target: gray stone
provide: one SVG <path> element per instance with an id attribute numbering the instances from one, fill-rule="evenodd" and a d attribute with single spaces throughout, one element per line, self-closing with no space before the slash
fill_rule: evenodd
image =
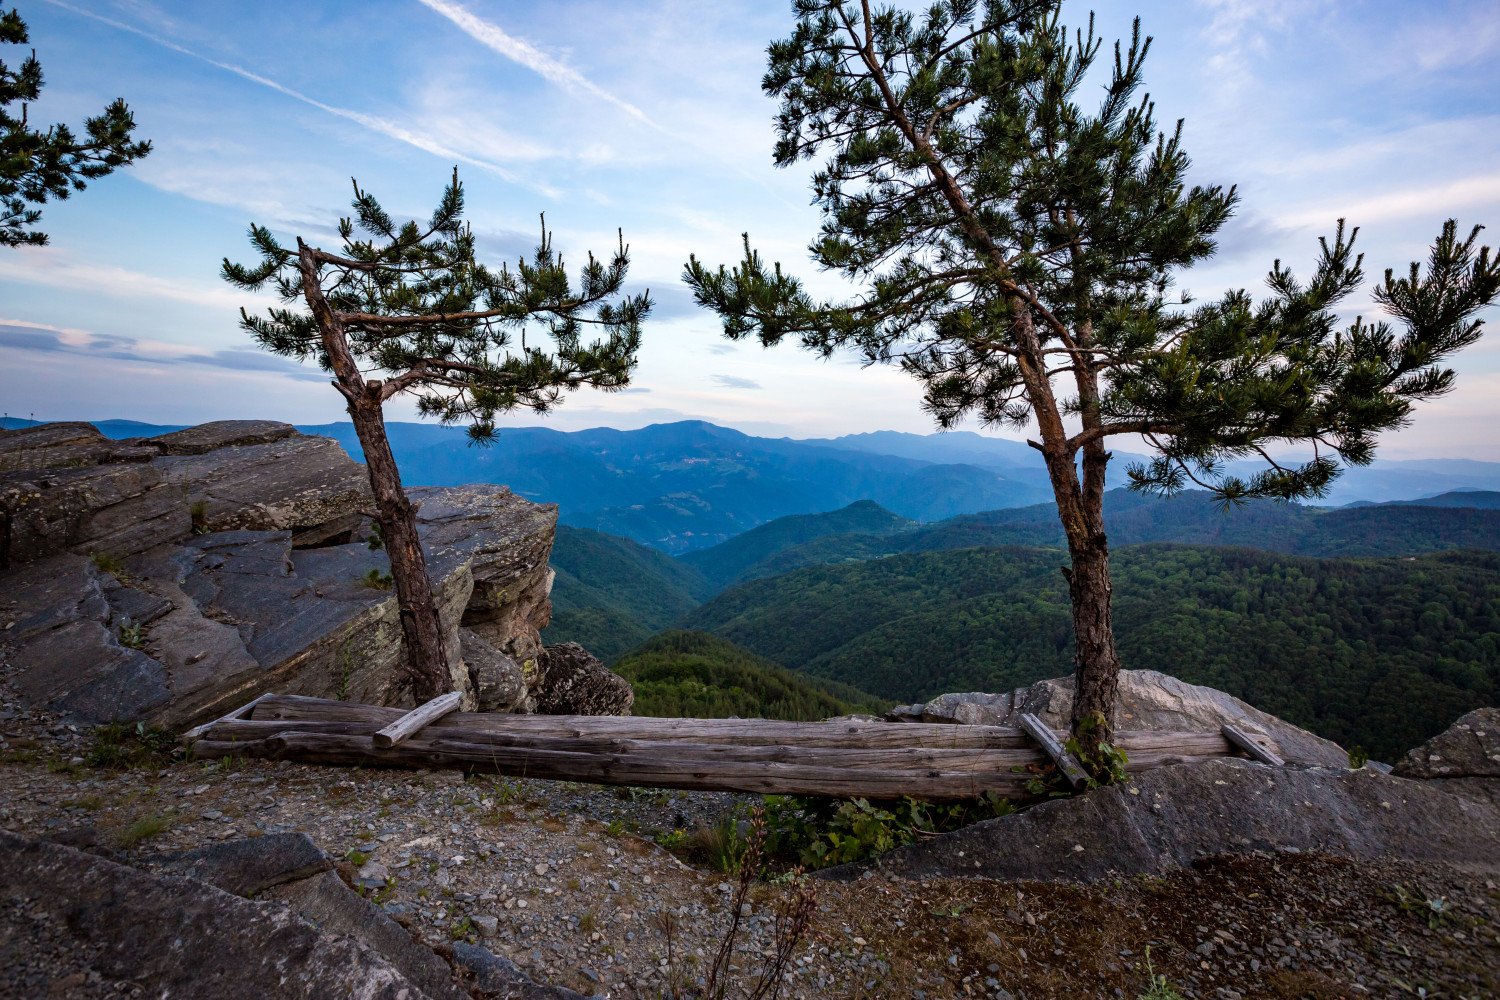
<path id="1" fill-rule="evenodd" d="M 252 420 L 223 420 L 203 424 L 151 438 L 142 439 L 142 445 L 155 447 L 162 455 L 200 455 L 221 448 L 269 443 L 299 435 L 292 425 L 274 421 Z"/>
<path id="2" fill-rule="evenodd" d="M 508 712 L 522 706 L 528 693 L 525 675 L 521 666 L 515 660 L 496 649 L 469 628 L 459 628 L 461 654 L 468 671 L 478 710 L 485 712 Z"/>
<path id="3" fill-rule="evenodd" d="M 1217 732 L 1224 723 L 1231 723 L 1249 732 L 1270 737 L 1286 760 L 1332 767 L 1348 766 L 1348 753 L 1336 744 L 1257 709 L 1242 700 L 1212 688 L 1190 684 L 1155 670 L 1121 670 L 1116 725 L 1120 730 L 1168 730 Z M 1054 729 L 1067 729 L 1072 708 L 1073 677 L 1044 680 L 1025 688 L 998 694 L 972 693 L 942 695 L 923 705 L 903 706 L 887 714 L 889 720 L 967 724 L 1014 725 L 1020 713 L 1033 713 Z"/>
<path id="4" fill-rule="evenodd" d="M 587 1000 L 584 996 L 568 988 L 538 984 L 508 959 L 494 954 L 480 946 L 461 941 L 454 941 L 452 947 L 455 963 L 468 986 L 480 1000 Z"/>
<path id="5" fill-rule="evenodd" d="M 246 900 L 190 878 L 149 873 L 69 848 L 0 832 L 0 848 L 7 860 L 0 868 L 0 898 L 25 902 L 0 908 L 0 968 L 4 966 L 8 996 L 46 996 L 81 975 L 126 982 L 152 996 L 214 997 L 220 1000 L 349 997 L 364 1000 L 458 1000 L 458 989 L 435 995 L 420 988 L 383 956 L 349 937 L 327 933 L 279 903 Z"/>
<path id="6" fill-rule="evenodd" d="M 600 661 L 577 643 L 565 643 L 546 647 L 542 655 L 542 679 L 536 695 L 536 712 L 543 714 L 597 715 L 627 715 L 633 703 L 634 694 L 629 682 L 611 671 Z"/>
<path id="7" fill-rule="evenodd" d="M 1407 753 L 1394 767 L 1394 774 L 1414 778 L 1481 778 L 1500 779 L 1500 707 L 1487 707 L 1474 710 L 1461 717 L 1448 729 Z"/>
<path id="8" fill-rule="evenodd" d="M 253 897 L 270 888 L 328 871 L 332 868 L 332 860 L 304 833 L 297 832 L 268 835 L 252 839 L 231 841 L 160 857 L 155 862 L 162 871 L 194 878 L 238 896 Z"/>
<path id="9" fill-rule="evenodd" d="M 434 952 L 417 941 L 387 913 L 349 888 L 333 871 L 315 877 L 282 885 L 266 892 L 267 898 L 284 903 L 324 932 L 349 938 L 380 955 L 427 995 L 444 1000 L 467 1000 L 467 994 L 455 984 L 453 969 Z"/>
<path id="10" fill-rule="evenodd" d="M 1391 777 L 1370 769 L 1270 767 L 1239 759 L 1222 758 L 1149 770 L 1133 776 L 1130 782 L 1047 803 L 893 851 L 873 863 L 880 871 L 909 878 L 967 876 L 1019 880 L 1096 880 L 1115 874 L 1158 874 L 1208 856 L 1266 851 L 1318 851 L 1357 859 L 1389 857 L 1495 867 L 1500 864 L 1500 809 L 1432 788 L 1430 783 Z M 853 877 L 867 867 L 846 866 L 831 873 L 832 877 Z"/>

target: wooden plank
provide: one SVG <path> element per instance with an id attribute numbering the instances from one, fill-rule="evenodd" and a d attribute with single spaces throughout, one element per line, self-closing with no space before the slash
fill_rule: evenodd
<path id="1" fill-rule="evenodd" d="M 444 716 L 456 711 L 462 703 L 462 694 L 456 690 L 436 697 L 407 713 L 372 735 L 372 742 L 377 747 L 386 748 L 397 745 Z"/>
<path id="2" fill-rule="evenodd" d="M 1263 746 L 1244 731 L 1231 724 L 1224 724 L 1221 728 L 1222 733 L 1232 746 L 1242 751 L 1255 760 L 1271 766 L 1284 766 L 1285 762 L 1274 752 Z"/>
<path id="3" fill-rule="evenodd" d="M 964 748 L 1024 749 L 1033 745 L 1030 739 L 1013 727 L 952 725 L 923 723 L 823 722 L 804 723 L 748 719 L 729 720 L 667 719 L 646 717 L 513 715 L 456 712 L 433 723 L 428 729 L 456 735 L 476 732 L 570 736 L 601 736 L 767 745 L 898 747 L 917 746 Z M 400 718 L 401 710 L 283 694 L 257 711 L 257 718 L 287 721 L 343 722 L 367 724 L 372 732 Z"/>
<path id="4" fill-rule="evenodd" d="M 1044 749 L 1072 787 L 1077 788 L 1086 785 L 1088 780 L 1087 773 L 1073 755 L 1065 749 L 1054 733 L 1032 713 L 1022 713 L 1019 717 L 1020 728 L 1038 742 Z"/>
<path id="5" fill-rule="evenodd" d="M 969 800 L 989 791 L 1008 796 L 1023 796 L 1028 775 L 994 771 L 882 770 L 824 763 L 745 759 L 740 755 L 765 753 L 751 748 L 720 746 L 713 757 L 703 757 L 699 749 L 683 754 L 644 753 L 637 750 L 610 753 L 528 749 L 464 743 L 447 740 L 413 739 L 389 749 L 378 749 L 365 737 L 290 732 L 252 742 L 197 741 L 191 748 L 195 757 L 247 755 L 346 765 L 416 768 L 450 768 L 533 778 L 672 788 L 887 799 L 909 795 L 935 801 Z"/>
<path id="6" fill-rule="evenodd" d="M 221 723 L 233 720 L 248 719 L 254 711 L 258 705 L 274 697 L 273 693 L 265 692 L 231 712 L 211 722 L 206 723 L 189 730 L 181 735 L 181 740 L 190 742 L 201 737 L 205 733 Z"/>

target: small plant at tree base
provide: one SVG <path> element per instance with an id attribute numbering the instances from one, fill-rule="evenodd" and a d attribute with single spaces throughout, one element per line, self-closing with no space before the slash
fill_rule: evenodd
<path id="1" fill-rule="evenodd" d="M 377 551 L 384 548 L 384 541 L 379 522 L 376 521 L 371 524 L 371 533 L 367 536 L 366 541 L 368 549 L 372 551 Z"/>
<path id="2" fill-rule="evenodd" d="M 359 581 L 367 588 L 384 591 L 392 589 L 393 584 L 393 576 L 389 573 L 382 572 L 377 568 L 371 568 Z"/>
<path id="3" fill-rule="evenodd" d="M 1182 993 L 1169 983 L 1166 976 L 1155 974 L 1150 955 L 1150 945 L 1145 948 L 1145 958 L 1148 976 L 1148 988 L 1146 992 L 1138 995 L 1138 1000 L 1186 1000 Z"/>

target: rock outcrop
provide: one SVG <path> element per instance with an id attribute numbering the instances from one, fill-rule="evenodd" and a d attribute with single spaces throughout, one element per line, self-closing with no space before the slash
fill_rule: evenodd
<path id="1" fill-rule="evenodd" d="M 633 690 L 626 680 L 608 669 L 604 664 L 577 643 L 571 642 L 545 647 L 542 657 L 543 678 L 536 701 L 535 711 L 545 714 L 621 715 L 629 714 L 634 698 Z"/>
<path id="2" fill-rule="evenodd" d="M 364 1000 L 457 1000 L 526 997 L 536 1000 L 582 1000 L 574 991 L 535 983 L 513 965 L 477 946 L 467 948 L 464 962 L 451 965 L 339 879 L 330 860 L 304 834 L 285 834 L 223 844 L 153 860 L 145 868 L 0 831 L 0 847 L 8 861 L 0 870 L 0 894 L 8 903 L 0 917 L 0 964 L 14 996 L 114 997 L 126 986 L 156 996 L 215 997 L 221 1000 L 348 997 Z"/>
<path id="3" fill-rule="evenodd" d="M 260 421 L 225 421 L 151 438 L 111 442 L 87 424 L 53 424 L 0 434 L 0 679 L 26 705 L 89 723 L 129 719 L 176 727 L 220 715 L 267 690 L 384 704 L 411 703 L 403 682 L 401 629 L 385 553 L 374 545 L 365 472 L 331 440 L 302 435 L 289 425 Z M 531 503 L 499 485 L 410 489 L 418 508 L 419 527 L 454 668 L 452 687 L 466 693 L 466 707 L 497 711 L 533 711 L 540 702 L 571 712 L 578 700 L 547 692 L 540 631 L 549 621 L 552 573 L 547 564 L 556 526 L 556 507 Z"/>
<path id="4" fill-rule="evenodd" d="M 1462 716 L 1449 728 L 1408 753 L 1394 765 L 1393 773 L 1400 776 L 1431 781 L 1437 787 L 1500 805 L 1500 708 L 1487 707 L 1474 710 Z"/>
<path id="5" fill-rule="evenodd" d="M 1217 689 L 1187 683 L 1154 670 L 1126 670 L 1121 672 L 1116 724 L 1121 730 L 1168 730 L 1217 732 L 1224 723 L 1231 723 L 1251 733 L 1267 736 L 1278 746 L 1285 760 L 1341 768 L 1348 764 L 1348 753 L 1336 744 L 1264 712 Z M 1054 729 L 1068 729 L 1074 682 L 1072 677 L 1043 680 L 1028 687 L 1002 693 L 959 693 L 942 695 L 928 702 L 894 708 L 886 717 L 891 720 L 984 725 L 1014 725 L 1020 713 L 1033 713 Z"/>
<path id="6" fill-rule="evenodd" d="M 1158 874 L 1212 856 L 1266 851 L 1316 851 L 1358 859 L 1390 857 L 1495 867 L 1500 856 L 1500 809 L 1435 789 L 1431 783 L 1397 778 L 1370 769 L 1270 767 L 1244 760 L 1225 758 L 1159 768 L 1133 775 L 1129 782 L 1054 801 L 893 851 L 872 864 L 881 871 L 909 878 L 960 876 L 1023 880 L 1095 880 L 1119 874 Z M 833 877 L 854 877 L 872 866 L 834 870 Z"/>

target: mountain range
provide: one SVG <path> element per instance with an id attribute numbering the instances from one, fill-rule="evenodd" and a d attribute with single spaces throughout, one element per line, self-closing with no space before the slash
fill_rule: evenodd
<path id="1" fill-rule="evenodd" d="M 472 482 L 501 482 L 529 499 L 559 504 L 562 523 L 628 538 L 672 554 L 705 549 L 784 516 L 832 511 L 859 500 L 871 500 L 900 517 L 922 523 L 1049 501 L 1051 492 L 1038 456 L 1023 442 L 960 431 L 926 435 L 881 431 L 823 439 L 764 438 L 699 421 L 683 421 L 624 431 L 605 428 L 566 432 L 539 427 L 504 429 L 493 446 L 471 446 L 463 429 L 432 424 L 392 422 L 387 429 L 407 485 L 454 485 Z M 1500 490 L 1500 463 L 1453 459 L 1426 459 L 1414 461 L 1377 461 L 1370 467 L 1346 470 L 1325 503 L 1405 501 L 1460 490 Z M 107 419 L 96 424 L 111 437 L 149 436 L 180 427 Z M 361 453 L 350 423 L 302 426 L 303 431 L 334 437 L 357 459 Z M 1123 485 L 1125 468 L 1137 457 L 1119 452 L 1111 466 L 1111 484 Z M 33 422 L 6 418 L 0 427 L 24 426 Z"/>

